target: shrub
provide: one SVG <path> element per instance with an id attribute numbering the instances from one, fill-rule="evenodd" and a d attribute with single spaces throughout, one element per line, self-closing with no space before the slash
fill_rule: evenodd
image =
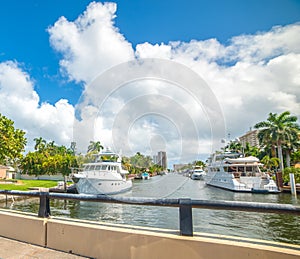
<path id="1" fill-rule="evenodd" d="M 289 174 L 292 173 L 294 174 L 295 181 L 296 183 L 300 183 L 300 168 L 290 167 L 288 167 L 284 169 L 283 174 L 283 181 L 286 182 L 290 182 L 290 179 Z"/>

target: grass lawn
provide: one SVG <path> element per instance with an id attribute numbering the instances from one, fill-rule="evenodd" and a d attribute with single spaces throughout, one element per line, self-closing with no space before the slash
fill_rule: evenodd
<path id="1" fill-rule="evenodd" d="M 30 189 L 28 188 L 35 187 L 40 187 L 49 188 L 57 186 L 57 181 L 47 180 L 18 180 L 17 182 L 13 183 L 4 183 L 0 182 L 0 190 L 17 190 L 26 191 Z"/>

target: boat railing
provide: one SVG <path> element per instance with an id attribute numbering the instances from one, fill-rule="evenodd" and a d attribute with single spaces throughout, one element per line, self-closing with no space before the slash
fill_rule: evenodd
<path id="1" fill-rule="evenodd" d="M 51 216 L 50 205 L 50 199 L 69 200 L 88 201 L 92 202 L 113 203 L 132 205 L 152 206 L 179 207 L 179 221 L 180 235 L 187 236 L 193 236 L 193 223 L 192 208 L 201 209 L 222 210 L 241 211 L 266 213 L 289 214 L 300 215 L 300 206 L 296 206 L 289 204 L 263 203 L 249 202 L 238 201 L 210 200 L 203 200 L 184 198 L 156 198 L 134 197 L 107 196 L 103 195 L 92 195 L 63 193 L 54 193 L 46 191 L 24 191 L 4 190 L 0 190 L 0 194 L 6 195 L 6 202 L 7 204 L 8 195 L 13 196 L 39 197 L 39 204 L 38 217 L 47 218 Z"/>

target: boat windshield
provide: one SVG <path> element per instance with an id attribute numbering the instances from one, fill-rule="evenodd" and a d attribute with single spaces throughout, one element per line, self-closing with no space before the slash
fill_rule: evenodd
<path id="1" fill-rule="evenodd" d="M 257 174 L 260 174 L 260 170 L 258 166 L 256 165 L 250 166 L 244 165 L 246 166 L 241 166 L 231 165 L 233 166 L 228 166 L 224 167 L 224 171 L 227 172 L 232 173 L 236 176 L 246 176 L 248 177 L 257 176 Z"/>
<path id="2" fill-rule="evenodd" d="M 95 171 L 93 170 L 100 171 L 117 171 L 118 167 L 114 165 L 85 165 L 84 168 L 85 171 Z"/>

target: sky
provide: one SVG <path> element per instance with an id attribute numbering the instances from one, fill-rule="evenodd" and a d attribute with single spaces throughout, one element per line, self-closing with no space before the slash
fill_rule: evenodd
<path id="1" fill-rule="evenodd" d="M 2 1 L 0 11 L 0 113 L 13 120 L 16 127 L 25 130 L 28 141 L 26 152 L 32 150 L 34 138 L 42 137 L 59 145 L 69 146 L 73 140 L 77 143 L 78 152 L 86 152 L 89 141 L 98 141 L 124 155 L 132 155 L 138 151 L 151 156 L 161 150 L 167 151 L 169 164 L 190 162 L 199 159 L 205 160 L 208 155 L 222 145 L 221 139 L 234 139 L 246 133 L 255 123 L 265 120 L 270 112 L 280 113 L 287 110 L 300 118 L 300 0 L 208 1 L 145 1 L 139 0 L 110 2 L 41 0 Z"/>

